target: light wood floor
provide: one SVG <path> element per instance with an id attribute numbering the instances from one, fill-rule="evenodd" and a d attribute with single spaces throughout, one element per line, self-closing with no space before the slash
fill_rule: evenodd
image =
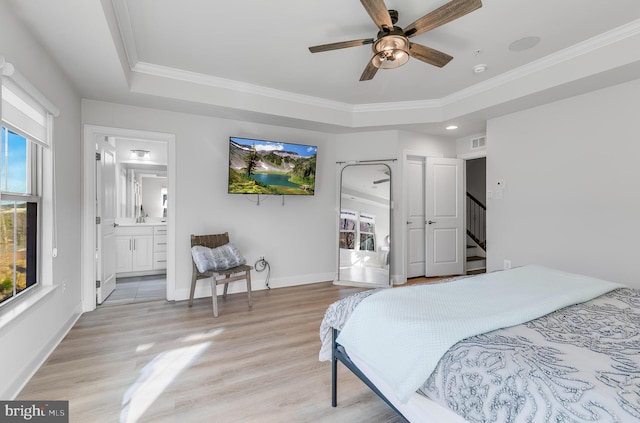
<path id="1" fill-rule="evenodd" d="M 211 299 L 197 299 L 191 309 L 185 301 L 173 303 L 162 301 L 104 307 L 83 315 L 71 331 L 27 385 L 17 399 L 46 400 L 69 400 L 71 422 L 347 422 L 399 422 L 403 420 L 354 376 L 340 365 L 337 409 L 330 406 L 330 362 L 318 362 L 320 323 L 329 304 L 360 289 L 337 287 L 328 282 L 303 286 L 254 292 L 254 306 L 249 311 L 245 294 L 233 294 L 225 301 L 219 299 L 220 315 L 216 320 L 212 315 Z"/>

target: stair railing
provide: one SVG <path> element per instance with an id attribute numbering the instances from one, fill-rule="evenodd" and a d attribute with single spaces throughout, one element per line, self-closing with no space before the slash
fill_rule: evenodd
<path id="1" fill-rule="evenodd" d="M 467 191 L 466 209 L 467 207 L 467 235 L 477 243 L 482 249 L 486 251 L 486 207 L 479 200 L 469 193 Z"/>

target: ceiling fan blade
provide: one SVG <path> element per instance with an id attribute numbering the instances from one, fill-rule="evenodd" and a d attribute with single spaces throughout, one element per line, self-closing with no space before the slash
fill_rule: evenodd
<path id="1" fill-rule="evenodd" d="M 367 39 L 363 39 L 347 41 L 340 42 L 321 45 L 309 47 L 309 50 L 313 53 L 323 52 L 333 50 L 364 45 L 371 44 L 375 41 L 372 37 Z"/>
<path id="2" fill-rule="evenodd" d="M 360 0 L 363 6 L 370 16 L 378 28 L 382 31 L 389 30 L 393 29 L 393 24 L 390 15 L 386 6 L 383 0 Z"/>
<path id="3" fill-rule="evenodd" d="M 409 52 L 410 56 L 417 59 L 427 63 L 441 68 L 451 61 L 453 57 L 447 54 L 437 50 L 427 47 L 423 45 L 414 43 L 410 43 Z"/>
<path id="4" fill-rule="evenodd" d="M 452 1 L 420 18 L 405 28 L 405 36 L 412 37 L 438 27 L 463 16 L 483 6 L 481 0 L 452 0 Z"/>
<path id="5" fill-rule="evenodd" d="M 374 66 L 371 60 L 370 59 L 362 74 L 360 78 L 360 81 L 364 81 L 373 79 L 378 69 L 378 68 Z"/>
<path id="6" fill-rule="evenodd" d="M 385 178 L 383 179 L 375 180 L 371 183 L 376 184 L 378 184 L 386 182 L 389 182 L 390 180 L 390 178 Z"/>

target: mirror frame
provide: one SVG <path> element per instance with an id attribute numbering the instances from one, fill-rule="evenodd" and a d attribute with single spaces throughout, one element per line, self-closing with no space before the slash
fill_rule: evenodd
<path id="1" fill-rule="evenodd" d="M 352 167 L 375 166 L 385 166 L 388 173 L 389 183 L 388 217 L 388 226 L 389 230 L 388 236 L 390 240 L 394 240 L 393 233 L 392 219 L 393 209 L 393 195 L 392 184 L 393 180 L 391 167 L 382 161 L 368 161 L 366 162 L 359 162 L 347 163 L 343 165 L 340 171 L 339 186 L 338 196 L 339 196 L 337 216 L 337 223 L 336 227 L 338 231 L 337 242 L 337 269 L 336 278 L 333 284 L 340 285 L 364 287 L 391 287 L 392 285 L 390 256 L 392 253 L 391 241 L 389 242 L 387 256 L 388 254 L 386 268 L 387 272 L 386 279 L 384 284 L 378 283 L 374 281 L 370 282 L 364 281 L 355 281 L 348 279 L 341 279 L 340 228 L 341 213 L 343 208 L 343 199 L 344 173 L 345 169 Z"/>

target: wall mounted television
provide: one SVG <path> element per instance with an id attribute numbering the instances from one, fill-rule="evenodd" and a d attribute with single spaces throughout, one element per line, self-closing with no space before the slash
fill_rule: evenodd
<path id="1" fill-rule="evenodd" d="M 315 189 L 317 146 L 235 137 L 229 137 L 229 161 L 228 194 L 303 195 L 314 195 Z"/>

